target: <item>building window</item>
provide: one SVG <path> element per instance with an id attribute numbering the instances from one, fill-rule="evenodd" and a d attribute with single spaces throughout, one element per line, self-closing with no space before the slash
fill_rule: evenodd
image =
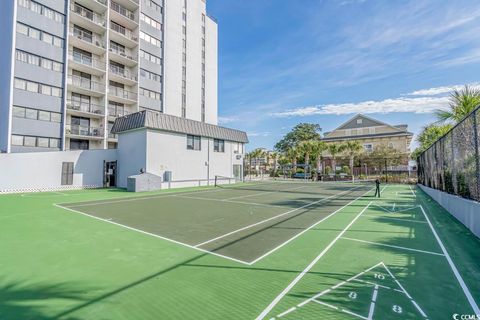
<path id="1" fill-rule="evenodd" d="M 187 135 L 187 149 L 190 150 L 201 150 L 201 136 Z"/>
<path id="2" fill-rule="evenodd" d="M 61 88 L 51 86 L 31 81 L 15 78 L 14 81 L 14 87 L 17 89 L 24 90 L 36 93 L 38 93 L 51 96 L 60 97 L 62 96 L 62 92 Z"/>
<path id="3" fill-rule="evenodd" d="M 61 38 L 57 37 L 45 32 L 35 28 L 31 27 L 28 26 L 21 23 L 17 23 L 17 32 L 25 35 L 32 38 L 40 40 L 57 47 L 63 48 L 64 42 L 65 41 Z"/>
<path id="4" fill-rule="evenodd" d="M 11 141 L 12 145 L 17 146 L 36 147 L 47 148 L 60 149 L 60 139 L 56 138 L 40 137 L 31 136 L 15 135 L 11 135 Z"/>
<path id="5" fill-rule="evenodd" d="M 51 70 L 58 72 L 62 72 L 63 70 L 63 64 L 52 60 L 48 59 L 29 53 L 16 49 L 16 60 L 26 63 L 41 67 L 46 69 Z"/>
<path id="6" fill-rule="evenodd" d="M 233 147 L 235 155 L 236 154 L 243 154 L 243 144 L 239 142 L 235 143 L 233 143 Z"/>
<path id="7" fill-rule="evenodd" d="M 214 139 L 214 152 L 225 152 L 225 141 L 223 140 L 218 139 Z"/>
<path id="8" fill-rule="evenodd" d="M 363 120 L 364 119 L 357 119 L 356 122 L 358 124 L 362 124 Z"/>
<path id="9" fill-rule="evenodd" d="M 372 152 L 373 150 L 373 145 L 371 144 L 364 144 L 363 146 L 366 152 Z"/>
<path id="10" fill-rule="evenodd" d="M 32 0 L 19 0 L 18 2 L 19 6 L 20 6 L 24 7 L 36 13 L 44 16 L 52 20 L 60 23 L 64 23 L 64 15 L 43 5 Z"/>
<path id="11" fill-rule="evenodd" d="M 88 140 L 70 139 L 70 150 L 88 150 L 89 148 L 89 142 Z"/>

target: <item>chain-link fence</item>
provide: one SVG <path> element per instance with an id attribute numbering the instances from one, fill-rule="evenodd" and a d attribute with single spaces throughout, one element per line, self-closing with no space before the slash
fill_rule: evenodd
<path id="1" fill-rule="evenodd" d="M 451 130 L 418 157 L 418 181 L 425 186 L 470 199 L 480 201 L 480 105 L 468 116 L 460 122 Z"/>

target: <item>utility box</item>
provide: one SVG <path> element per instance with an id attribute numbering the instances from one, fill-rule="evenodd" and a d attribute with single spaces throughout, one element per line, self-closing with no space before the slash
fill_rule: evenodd
<path id="1" fill-rule="evenodd" d="M 148 173 L 144 173 L 140 174 L 127 177 L 127 192 L 143 192 L 160 190 L 162 185 L 162 178 L 156 175 Z"/>
<path id="2" fill-rule="evenodd" d="M 172 171 L 165 171 L 164 174 L 164 181 L 167 182 L 171 182 L 172 180 Z"/>

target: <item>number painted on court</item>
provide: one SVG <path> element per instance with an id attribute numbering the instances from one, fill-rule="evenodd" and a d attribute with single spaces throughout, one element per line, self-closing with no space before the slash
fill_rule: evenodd
<path id="1" fill-rule="evenodd" d="M 376 279 L 383 280 L 385 279 L 385 276 L 384 275 L 375 273 L 375 275 L 374 275 Z"/>
<path id="2" fill-rule="evenodd" d="M 357 297 L 357 293 L 355 292 L 350 292 L 349 294 L 349 298 L 354 299 L 358 298 Z"/>
<path id="3" fill-rule="evenodd" d="M 392 310 L 396 313 L 401 314 L 403 311 L 401 306 L 397 305 L 393 305 Z"/>

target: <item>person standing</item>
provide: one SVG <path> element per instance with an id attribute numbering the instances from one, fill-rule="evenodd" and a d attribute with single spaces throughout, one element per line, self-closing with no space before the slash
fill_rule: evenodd
<path id="1" fill-rule="evenodd" d="M 377 193 L 379 198 L 380 198 L 380 180 L 378 178 L 375 180 L 376 188 L 376 189 L 374 197 L 377 197 Z"/>

